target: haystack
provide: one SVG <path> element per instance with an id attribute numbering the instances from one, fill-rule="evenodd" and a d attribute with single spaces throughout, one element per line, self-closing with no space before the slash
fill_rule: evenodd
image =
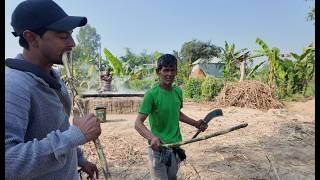
<path id="1" fill-rule="evenodd" d="M 224 87 L 216 98 L 215 103 L 220 106 L 231 106 L 244 107 L 264 110 L 282 108 L 283 104 L 277 100 L 272 97 L 273 90 L 267 85 L 255 80 L 246 80 L 241 82 L 236 82 L 226 83 Z"/>

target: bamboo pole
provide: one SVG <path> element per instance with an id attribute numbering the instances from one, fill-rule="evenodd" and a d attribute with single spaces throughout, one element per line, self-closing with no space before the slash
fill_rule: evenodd
<path id="1" fill-rule="evenodd" d="M 213 137 L 225 134 L 233 131 L 238 129 L 247 127 L 248 124 L 247 123 L 243 123 L 243 124 L 238 125 L 230 128 L 207 135 L 204 135 L 206 136 L 196 138 L 183 141 L 176 143 L 169 144 L 165 144 L 161 145 L 162 147 L 171 148 L 178 147 L 186 144 L 193 143 L 199 141 L 205 140 Z"/>
<path id="2" fill-rule="evenodd" d="M 80 99 L 78 99 L 78 92 L 76 89 L 71 76 L 69 67 L 68 62 L 68 54 L 64 53 L 62 59 L 63 63 L 66 69 L 67 75 L 67 83 L 66 83 L 69 87 L 72 93 L 73 98 L 78 107 L 80 114 L 83 118 L 84 114 L 84 105 Z M 108 168 L 107 163 L 103 150 L 100 140 L 98 138 L 94 140 L 93 140 L 98 156 L 103 173 L 105 179 L 109 180 L 111 179 L 111 175 Z M 99 118 L 98 121 L 101 121 Z"/>

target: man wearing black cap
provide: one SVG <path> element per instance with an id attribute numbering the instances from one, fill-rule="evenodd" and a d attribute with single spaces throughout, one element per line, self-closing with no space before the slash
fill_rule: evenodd
<path id="1" fill-rule="evenodd" d="M 53 64 L 62 64 L 62 55 L 72 49 L 76 45 L 71 35 L 73 29 L 77 27 L 84 26 L 87 22 L 86 17 L 68 16 L 53 0 L 27 0 L 22 2 L 17 6 L 12 15 L 11 24 L 14 30 L 13 35 L 19 38 L 19 43 L 23 48 L 23 52 L 13 59 L 6 59 L 5 80 L 5 173 L 6 179 L 37 179 L 46 180 L 55 179 L 68 180 L 79 179 L 77 172 L 77 166 L 81 167 L 91 178 L 98 175 L 98 170 L 95 164 L 88 161 L 84 158 L 81 150 L 78 146 L 97 138 L 101 133 L 101 129 L 100 125 L 93 114 L 88 114 L 81 118 L 76 114 L 71 126 L 68 121 L 71 108 L 71 102 L 66 88 L 59 75 L 52 67 Z"/>

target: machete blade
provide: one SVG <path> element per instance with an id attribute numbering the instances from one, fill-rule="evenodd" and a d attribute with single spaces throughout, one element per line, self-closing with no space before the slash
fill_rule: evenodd
<path id="1" fill-rule="evenodd" d="M 216 109 L 212 111 L 207 114 L 203 120 L 204 120 L 207 125 L 214 117 L 220 116 L 223 116 L 223 113 L 221 109 Z M 198 130 L 196 134 L 192 137 L 192 139 L 196 137 L 197 137 L 197 135 L 202 131 Z"/>
<path id="2" fill-rule="evenodd" d="M 207 123 L 208 123 L 215 117 L 219 116 L 223 116 L 223 113 L 221 109 L 216 109 L 212 111 L 207 114 L 203 120 Z"/>

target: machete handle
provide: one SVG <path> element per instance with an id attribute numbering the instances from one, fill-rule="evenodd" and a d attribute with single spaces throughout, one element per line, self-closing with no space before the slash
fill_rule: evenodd
<path id="1" fill-rule="evenodd" d="M 215 117 L 219 116 L 223 116 L 223 113 L 221 109 L 216 109 L 212 111 L 207 114 L 203 120 L 205 123 L 206 124 L 207 124 Z M 198 136 L 198 134 L 202 131 L 198 129 L 197 133 L 191 138 L 193 139 Z"/>
<path id="2" fill-rule="evenodd" d="M 197 133 L 191 138 L 193 139 L 198 136 L 198 134 L 202 131 L 198 130 Z"/>

